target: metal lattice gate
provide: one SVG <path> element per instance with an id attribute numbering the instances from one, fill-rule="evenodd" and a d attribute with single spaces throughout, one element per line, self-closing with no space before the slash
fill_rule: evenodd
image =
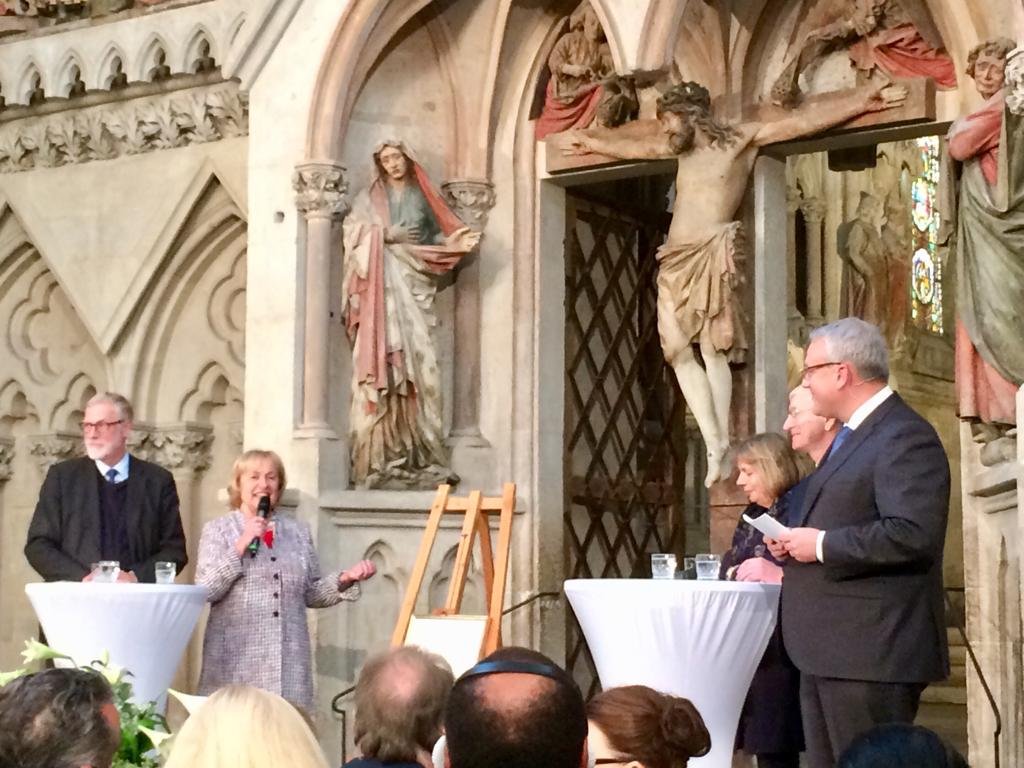
<path id="1" fill-rule="evenodd" d="M 685 553 L 687 528 L 707 531 L 707 499 L 703 488 L 704 448 L 695 426 L 687 426 L 685 405 L 671 370 L 663 361 L 657 329 L 655 251 L 665 238 L 665 214 L 640 217 L 571 194 L 567 197 L 566 278 L 565 538 L 566 578 L 649 577 L 651 552 Z M 566 664 L 588 697 L 600 688 L 588 647 L 570 609 L 568 613 Z"/>

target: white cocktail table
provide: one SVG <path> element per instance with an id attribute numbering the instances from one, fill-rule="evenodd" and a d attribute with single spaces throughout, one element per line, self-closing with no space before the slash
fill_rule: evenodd
<path id="1" fill-rule="evenodd" d="M 638 684 L 690 699 L 701 714 L 713 740 L 710 754 L 690 763 L 701 768 L 730 768 L 739 715 L 753 675 L 767 646 L 775 624 L 781 586 L 743 582 L 621 579 L 567 580 L 563 587 L 581 626 L 597 668 L 603 688 Z"/>
<path id="2" fill-rule="evenodd" d="M 162 711 L 169 686 L 205 604 L 207 590 L 202 586 L 107 583 L 55 582 L 27 584 L 25 588 L 51 648 L 73 658 L 78 665 L 85 666 L 108 651 L 112 663 L 125 668 L 132 673 L 133 697 L 139 704 L 154 700 Z"/>

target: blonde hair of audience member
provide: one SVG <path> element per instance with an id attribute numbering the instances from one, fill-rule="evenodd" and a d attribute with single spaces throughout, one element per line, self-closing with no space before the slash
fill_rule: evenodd
<path id="1" fill-rule="evenodd" d="M 165 768 L 312 768 L 328 768 L 328 763 L 312 731 L 298 710 L 278 695 L 249 686 L 228 686 L 217 691 L 187 720 L 177 735 Z"/>
<path id="2" fill-rule="evenodd" d="M 839 424 L 836 419 L 823 417 L 816 414 L 813 408 L 813 399 L 809 390 L 802 386 L 798 386 L 789 393 L 788 413 L 782 429 L 788 434 L 791 446 L 795 451 L 805 454 L 817 465 L 828 450 L 839 429 Z"/>
<path id="3" fill-rule="evenodd" d="M 356 710 L 354 732 L 354 739 L 362 755 L 386 763 L 407 762 L 431 766 L 431 751 L 443 730 L 444 709 L 455 680 L 446 660 L 415 646 L 403 646 L 378 654 L 367 661 L 359 675 L 355 691 Z"/>
<path id="4" fill-rule="evenodd" d="M 630 768 L 686 768 L 690 758 L 706 755 L 711 747 L 711 739 L 700 713 L 688 699 L 661 693 L 645 686 L 634 685 L 608 689 L 594 697 L 586 706 L 589 727 L 588 751 L 595 760 L 614 760 Z"/>
<path id="5" fill-rule="evenodd" d="M 787 438 L 777 433 L 760 433 L 747 438 L 739 443 L 734 450 L 735 462 L 737 466 L 746 465 L 746 469 L 758 473 L 771 502 L 775 501 L 807 475 L 813 468 L 807 457 L 796 453 Z"/>
<path id="6" fill-rule="evenodd" d="M 286 486 L 286 475 L 283 462 L 276 452 L 264 450 L 250 450 L 245 452 L 235 460 L 231 474 L 231 480 L 228 486 L 228 504 L 231 509 L 239 509 L 242 503 L 241 494 L 241 477 L 257 463 L 268 460 L 273 464 L 278 480 L 278 486 L 277 491 L 279 496 Z"/>

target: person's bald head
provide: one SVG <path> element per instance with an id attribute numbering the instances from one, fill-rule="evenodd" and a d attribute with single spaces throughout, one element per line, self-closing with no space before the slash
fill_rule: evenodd
<path id="1" fill-rule="evenodd" d="M 498 650 L 456 682 L 445 711 L 445 728 L 447 739 L 447 764 L 452 768 L 529 768 L 540 765 L 550 768 L 577 768 L 585 764 L 587 723 L 582 695 L 570 675 L 544 655 L 528 649 L 515 647 Z M 501 662 L 534 665 L 535 671 L 501 671 Z M 480 673 L 483 664 L 498 662 L 498 670 Z"/>
<path id="2" fill-rule="evenodd" d="M 835 419 L 822 417 L 814 413 L 813 400 L 810 390 L 802 386 L 797 386 L 790 392 L 788 414 L 782 429 L 788 434 L 792 448 L 796 451 L 808 454 L 817 465 L 831 444 L 838 430 L 839 425 Z"/>

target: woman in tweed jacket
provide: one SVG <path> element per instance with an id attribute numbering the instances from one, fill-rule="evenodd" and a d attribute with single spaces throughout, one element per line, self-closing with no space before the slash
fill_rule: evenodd
<path id="1" fill-rule="evenodd" d="M 199 692 L 204 695 L 230 684 L 251 685 L 277 694 L 310 713 L 313 709 L 313 686 L 306 609 L 329 607 L 343 600 L 359 599 L 359 582 L 373 576 L 376 567 L 365 560 L 348 569 L 321 577 L 318 557 L 307 525 L 290 517 L 261 518 L 258 513 L 259 498 L 268 496 L 273 511 L 286 481 L 282 460 L 273 452 L 252 450 L 239 457 L 234 464 L 229 494 L 231 512 L 204 525 L 199 546 L 196 583 L 205 586 L 211 607 L 205 633 Z M 246 549 L 255 536 L 263 541 L 253 557 Z"/>

